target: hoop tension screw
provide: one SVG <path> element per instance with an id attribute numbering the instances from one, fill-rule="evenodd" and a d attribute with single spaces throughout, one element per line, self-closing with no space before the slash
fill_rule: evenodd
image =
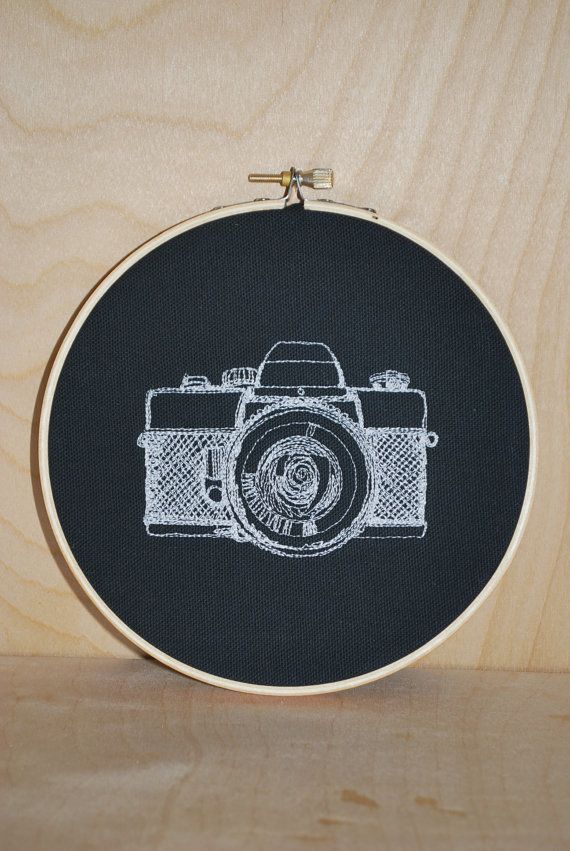
<path id="1" fill-rule="evenodd" d="M 297 179 L 299 185 L 318 190 L 328 190 L 333 187 L 334 179 L 333 169 L 327 168 L 317 168 L 306 171 L 302 171 L 293 168 L 276 174 L 254 173 L 248 175 L 249 182 L 256 183 L 277 183 L 286 188 L 289 187 L 293 178 Z"/>

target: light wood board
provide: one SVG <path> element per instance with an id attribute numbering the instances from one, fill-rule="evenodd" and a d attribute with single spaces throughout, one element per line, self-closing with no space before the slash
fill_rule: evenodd
<path id="1" fill-rule="evenodd" d="M 569 675 L 462 671 L 410 671 L 348 693 L 286 700 L 232 693 L 190 681 L 149 661 L 77 659 L 0 659 L 0 714 L 3 746 L 0 758 L 2 847 L 7 851 L 77 848 L 106 849 L 296 849 L 315 847 L 346 849 L 437 849 L 517 851 L 567 848 L 570 841 L 570 806 L 568 715 Z"/>
<path id="2" fill-rule="evenodd" d="M 217 205 L 253 198 L 261 192 L 246 183 L 247 171 L 331 165 L 338 179 L 331 198 L 368 206 L 438 246 L 478 282 L 510 325 L 533 384 L 539 419 L 539 470 L 535 503 L 522 545 L 501 587 L 461 631 L 421 663 L 427 665 L 544 670 L 568 670 L 568 511 L 570 480 L 567 393 L 570 245 L 567 209 L 570 163 L 568 100 L 570 69 L 570 4 L 566 2 L 484 2 L 224 3 L 123 1 L 29 0 L 0 6 L 0 318 L 2 363 L 0 369 L 0 569 L 0 652 L 73 655 L 134 655 L 82 597 L 50 534 L 39 491 L 36 444 L 40 394 L 56 342 L 79 303 L 109 268 L 136 245 L 176 221 Z"/>

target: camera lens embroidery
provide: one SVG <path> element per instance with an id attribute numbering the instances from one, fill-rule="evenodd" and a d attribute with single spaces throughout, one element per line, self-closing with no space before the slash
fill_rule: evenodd
<path id="1" fill-rule="evenodd" d="M 339 499 L 342 488 L 342 472 L 337 458 L 324 446 L 312 438 L 300 435 L 298 439 L 288 438 L 278 441 L 265 452 L 255 473 L 248 473 L 242 476 L 242 496 L 261 520 L 265 511 L 270 511 L 271 525 L 281 518 L 286 524 L 286 534 L 294 534 L 294 520 L 301 522 L 301 535 L 316 534 L 317 528 L 314 521 L 323 515 Z"/>

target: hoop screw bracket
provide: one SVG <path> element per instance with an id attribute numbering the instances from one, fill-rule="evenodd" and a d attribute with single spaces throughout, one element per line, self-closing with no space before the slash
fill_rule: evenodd
<path id="1" fill-rule="evenodd" d="M 294 168 L 277 173 L 252 173 L 248 175 L 249 182 L 256 183 L 277 183 L 287 189 L 290 187 L 292 180 L 296 181 L 298 186 L 308 187 L 317 190 L 328 190 L 332 188 L 334 184 L 334 174 L 332 169 L 320 167 L 305 171 L 298 170 Z"/>

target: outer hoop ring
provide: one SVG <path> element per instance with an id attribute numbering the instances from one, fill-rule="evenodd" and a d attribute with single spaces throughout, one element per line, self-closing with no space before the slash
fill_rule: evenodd
<path id="1" fill-rule="evenodd" d="M 38 444 L 39 469 L 42 492 L 50 524 L 61 551 L 72 573 L 92 603 L 117 630 L 140 650 L 180 673 L 209 684 L 241 692 L 279 696 L 316 694 L 339 691 L 376 681 L 412 664 L 436 648 L 468 621 L 496 587 L 511 563 L 522 537 L 529 515 L 535 488 L 537 461 L 537 424 L 535 407 L 528 375 L 513 337 L 496 309 L 475 282 L 458 266 L 429 243 L 406 229 L 382 219 L 374 211 L 330 201 L 305 201 L 305 209 L 334 214 L 345 215 L 381 225 L 409 239 L 434 255 L 464 281 L 491 315 L 506 342 L 518 372 L 523 389 L 529 422 L 529 465 L 525 495 L 515 530 L 504 556 L 489 581 L 461 615 L 428 642 L 395 662 L 363 675 L 328 683 L 305 686 L 268 686 L 236 681 L 213 675 L 180 662 L 147 642 L 120 620 L 90 585 L 77 562 L 65 537 L 57 513 L 51 487 L 48 458 L 48 439 L 50 418 L 54 395 L 63 365 L 79 331 L 95 306 L 124 272 L 146 255 L 175 236 L 214 220 L 252 212 L 284 209 L 287 200 L 283 199 L 253 201 L 212 210 L 184 221 L 162 232 L 141 245 L 114 267 L 89 296 L 77 313 L 59 347 L 47 381 L 41 408 Z"/>

